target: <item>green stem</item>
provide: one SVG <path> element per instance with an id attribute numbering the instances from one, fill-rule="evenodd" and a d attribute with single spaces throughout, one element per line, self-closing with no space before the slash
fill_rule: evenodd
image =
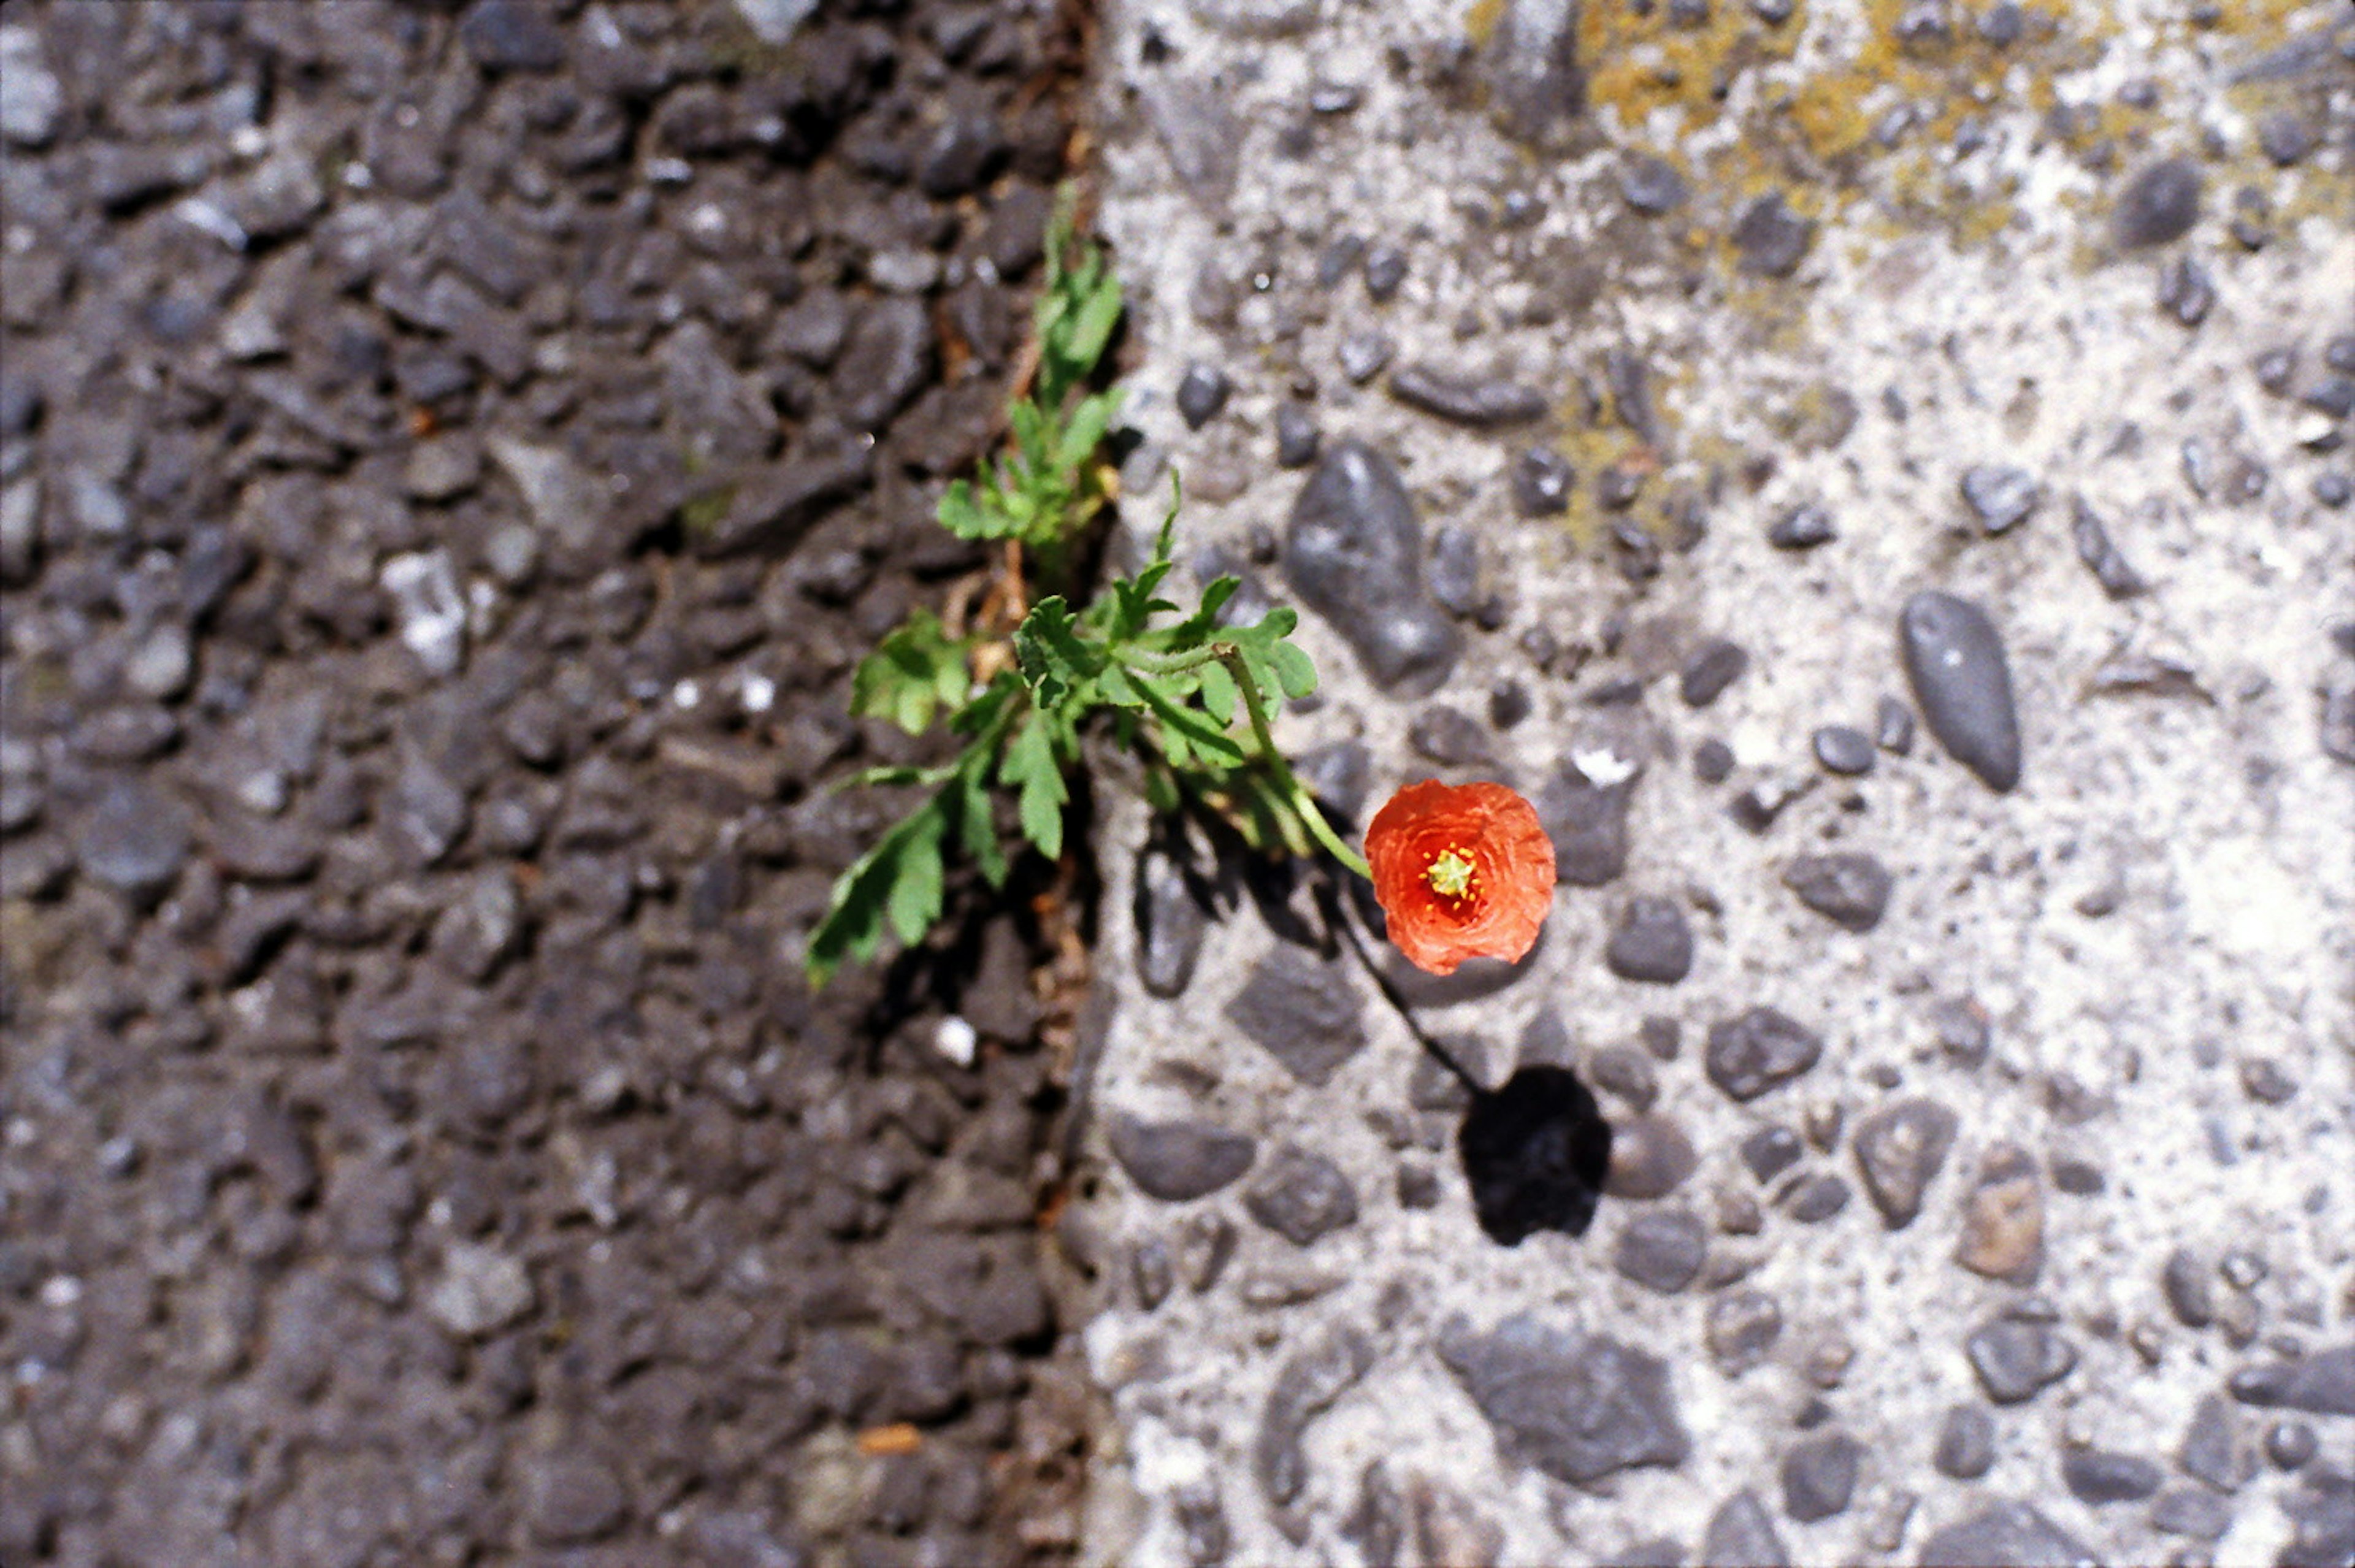
<path id="1" fill-rule="evenodd" d="M 1206 650 L 1209 656 L 1225 667 L 1245 703 L 1256 741 L 1285 792 L 1289 804 L 1318 842 L 1345 867 L 1370 880 L 1370 869 L 1364 859 L 1336 833 L 1274 742 L 1256 684 L 1234 643 L 1211 643 Z"/>

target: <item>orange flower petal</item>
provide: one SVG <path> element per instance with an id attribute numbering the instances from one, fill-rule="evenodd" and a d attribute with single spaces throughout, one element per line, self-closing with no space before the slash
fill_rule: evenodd
<path id="1" fill-rule="evenodd" d="M 1391 941 L 1411 962 L 1433 975 L 1449 976 L 1468 957 L 1482 956 L 1518 961 L 1531 949 L 1550 907 L 1555 878 L 1554 850 L 1529 802 L 1503 784 L 1483 781 L 1455 787 L 1426 779 L 1402 786 L 1376 815 L 1366 836 L 1366 854 Z M 1473 865 L 1470 885 L 1454 897 L 1439 889 L 1452 884 L 1463 859 Z"/>

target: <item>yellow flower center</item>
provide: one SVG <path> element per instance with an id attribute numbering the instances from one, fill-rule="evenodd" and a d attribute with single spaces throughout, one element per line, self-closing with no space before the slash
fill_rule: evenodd
<path id="1" fill-rule="evenodd" d="M 1427 881 L 1436 894 L 1448 899 L 1462 901 L 1477 897 L 1476 864 L 1466 851 L 1458 847 L 1452 847 L 1434 859 L 1425 872 Z"/>

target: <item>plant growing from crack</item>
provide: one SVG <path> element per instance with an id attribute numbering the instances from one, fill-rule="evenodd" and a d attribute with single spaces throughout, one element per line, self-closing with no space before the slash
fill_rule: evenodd
<path id="1" fill-rule="evenodd" d="M 1020 838 L 1051 860 L 1063 854 L 1070 773 L 1081 764 L 1082 736 L 1101 732 L 1144 764 L 1146 797 L 1160 810 L 1191 805 L 1224 816 L 1255 848 L 1307 855 L 1320 848 L 1361 875 L 1367 862 L 1333 830 L 1275 744 L 1269 725 L 1283 703 L 1314 692 L 1318 677 L 1308 655 L 1289 640 L 1298 615 L 1279 606 L 1247 626 L 1222 619 L 1240 580 L 1216 578 L 1191 609 L 1157 595 L 1173 569 L 1177 488 L 1147 562 L 1133 576 L 1114 578 L 1082 603 L 1073 576 L 1076 545 L 1114 494 L 1114 475 L 1099 453 L 1119 409 L 1118 389 L 1091 389 L 1122 312 L 1120 285 L 1096 246 L 1074 240 L 1068 193 L 1047 233 L 1045 289 L 1035 312 L 1031 384 L 1009 407 L 1009 447 L 977 482 L 952 484 L 936 511 L 941 526 L 966 539 L 1004 541 L 1001 572 L 973 629 L 961 635 L 921 609 L 882 640 L 854 673 L 851 709 L 922 735 L 941 723 L 964 743 L 953 760 L 930 767 L 880 767 L 854 775 L 846 785 L 913 785 L 930 793 L 841 875 L 805 949 L 810 981 L 820 987 L 845 960 L 870 960 L 888 932 L 912 945 L 942 915 L 949 848 L 960 848 L 993 888 L 1007 880 L 1011 862 L 997 808 L 1001 790 L 1012 795 Z M 1053 591 L 1026 608 L 1031 576 Z"/>

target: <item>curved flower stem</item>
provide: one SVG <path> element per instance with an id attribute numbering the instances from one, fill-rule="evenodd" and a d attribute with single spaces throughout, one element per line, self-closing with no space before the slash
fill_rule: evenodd
<path id="1" fill-rule="evenodd" d="M 1341 865 L 1370 880 L 1370 869 L 1365 859 L 1336 833 L 1274 742 L 1256 683 L 1233 643 L 1222 642 L 1210 645 L 1209 653 L 1227 669 L 1246 705 L 1255 738 L 1285 792 L 1289 803 L 1313 836 Z"/>
<path id="2" fill-rule="evenodd" d="M 1221 641 L 1182 655 L 1161 656 L 1133 648 L 1122 649 L 1115 656 L 1131 666 L 1160 674 L 1175 674 L 1215 661 L 1225 668 L 1246 706 L 1255 741 L 1277 777 L 1287 804 L 1319 845 L 1345 868 L 1370 880 L 1371 871 L 1364 858 L 1336 833 L 1274 742 L 1257 686 L 1235 643 Z"/>

